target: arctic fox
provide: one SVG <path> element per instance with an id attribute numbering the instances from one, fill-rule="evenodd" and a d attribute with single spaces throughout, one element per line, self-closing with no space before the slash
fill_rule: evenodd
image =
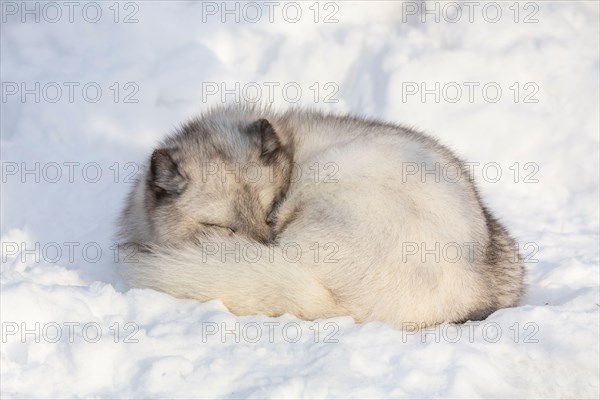
<path id="1" fill-rule="evenodd" d="M 352 316 L 356 322 L 384 321 L 398 328 L 482 319 L 499 308 L 515 306 L 524 292 L 524 269 L 514 242 L 505 229 L 483 205 L 467 168 L 451 151 L 429 136 L 395 124 L 301 109 L 278 112 L 262 107 L 236 105 L 220 106 L 184 124 L 154 151 L 143 174 L 132 190 L 120 220 L 121 246 L 133 246 L 140 251 L 121 262 L 120 270 L 129 286 L 152 288 L 175 296 L 206 301 L 219 298 L 233 314 L 278 316 L 287 313 L 309 320 L 337 316 Z M 452 167 L 453 174 L 439 174 Z"/>

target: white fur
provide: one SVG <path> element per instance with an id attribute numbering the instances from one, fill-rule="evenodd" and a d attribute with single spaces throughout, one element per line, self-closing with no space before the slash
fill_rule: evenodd
<path id="1" fill-rule="evenodd" d="M 484 307 L 494 290 L 484 273 L 490 269 L 479 254 L 475 260 L 466 256 L 470 250 L 464 244 L 475 242 L 485 245 L 490 239 L 483 212 L 474 188 L 465 175 L 458 183 L 438 182 L 431 176 L 423 181 L 420 173 L 406 177 L 402 172 L 406 163 L 427 164 L 432 170 L 437 162 L 440 166 L 457 162 L 452 154 L 430 140 L 420 140 L 396 127 L 371 125 L 335 118 L 313 121 L 308 114 L 291 112 L 283 116 L 273 115 L 267 116 L 285 143 L 294 142 L 294 159 L 302 173 L 301 178 L 292 182 L 279 212 L 282 218 L 300 210 L 279 236 L 276 246 L 258 245 L 237 237 L 216 237 L 201 241 L 203 245 L 191 244 L 176 247 L 155 246 L 150 253 L 141 253 L 139 263 L 125 263 L 122 273 L 132 285 L 158 289 L 176 296 L 201 300 L 220 299 L 233 313 L 277 315 L 288 313 L 308 319 L 350 314 L 357 321 L 386 321 L 400 328 L 409 323 L 424 326 L 442 322 L 465 320 L 475 310 Z M 429 249 L 451 243 L 462 246 L 463 256 L 457 262 L 435 261 L 433 254 L 423 263 L 420 255 L 405 256 L 402 244 L 410 242 Z M 514 267 L 504 267 L 511 275 L 515 287 L 520 287 L 522 279 L 521 267 L 517 262 Z M 506 296 L 496 307 L 511 306 L 518 300 L 518 296 Z M 234 249 L 237 243 L 240 249 L 236 255 L 223 255 L 223 249 Z M 326 172 L 337 171 L 331 178 L 338 182 L 324 183 Z M 311 166 L 318 166 L 322 178 L 316 182 Z M 298 247 L 303 254 L 297 262 L 290 262 Z M 324 257 L 333 252 L 336 262 L 325 262 Z M 228 119 L 226 110 L 213 119 Z M 244 255 L 242 247 L 258 258 Z M 315 263 L 315 245 L 320 252 Z M 256 117 L 249 110 L 248 121 Z M 215 245 L 221 249 L 213 255 Z M 494 293 L 499 300 L 502 293 Z"/>

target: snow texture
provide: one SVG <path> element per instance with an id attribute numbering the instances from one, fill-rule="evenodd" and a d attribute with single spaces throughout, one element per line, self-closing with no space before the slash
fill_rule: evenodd
<path id="1" fill-rule="evenodd" d="M 3 398 L 326 398 L 599 398 L 599 333 L 599 2 L 593 1 L 477 2 L 470 6 L 463 3 L 381 1 L 263 3 L 167 1 L 43 3 L 2 1 L 1 54 L 2 106 L 1 121 L 2 145 L 1 394 Z M 459 326 L 445 325 L 419 333 L 398 331 L 380 323 L 356 324 L 348 317 L 309 322 L 287 315 L 277 318 L 232 316 L 218 300 L 203 304 L 150 290 L 129 290 L 118 276 L 114 258 L 114 224 L 139 163 L 144 161 L 155 144 L 183 120 L 224 100 L 228 102 L 256 98 L 281 110 L 296 104 L 375 117 L 412 126 L 433 134 L 471 163 L 484 199 L 510 229 L 526 258 L 528 293 L 519 307 L 497 311 L 484 321 Z"/>

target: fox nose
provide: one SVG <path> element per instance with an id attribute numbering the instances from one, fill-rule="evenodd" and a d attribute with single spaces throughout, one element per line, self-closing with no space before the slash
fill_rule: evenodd
<path id="1" fill-rule="evenodd" d="M 256 226 L 251 227 L 250 232 L 248 232 L 248 236 L 259 243 L 266 244 L 272 241 L 273 237 L 273 233 L 272 228 L 267 224 L 265 223 L 258 226 L 254 225 Z"/>
<path id="2" fill-rule="evenodd" d="M 263 244 L 266 244 L 272 241 L 274 237 L 274 232 L 272 227 L 265 221 L 263 221 L 251 215 L 237 214 L 237 222 L 234 227 L 234 230 L 237 235 L 244 236 L 251 240 L 253 240 Z"/>
<path id="3" fill-rule="evenodd" d="M 270 242 L 274 239 L 274 233 L 273 229 L 266 220 L 264 211 L 260 205 L 259 198 L 248 191 L 236 199 L 236 222 L 237 220 L 236 232 L 241 235 L 261 243 L 266 244 Z"/>

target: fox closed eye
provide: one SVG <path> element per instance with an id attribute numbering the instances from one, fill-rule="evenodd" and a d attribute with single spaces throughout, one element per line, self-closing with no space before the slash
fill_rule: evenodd
<path id="1" fill-rule="evenodd" d="M 230 231 L 231 233 L 235 233 L 236 231 L 237 230 L 233 228 L 225 225 L 221 225 L 212 223 L 201 223 L 201 225 L 212 228 L 224 229 Z"/>

